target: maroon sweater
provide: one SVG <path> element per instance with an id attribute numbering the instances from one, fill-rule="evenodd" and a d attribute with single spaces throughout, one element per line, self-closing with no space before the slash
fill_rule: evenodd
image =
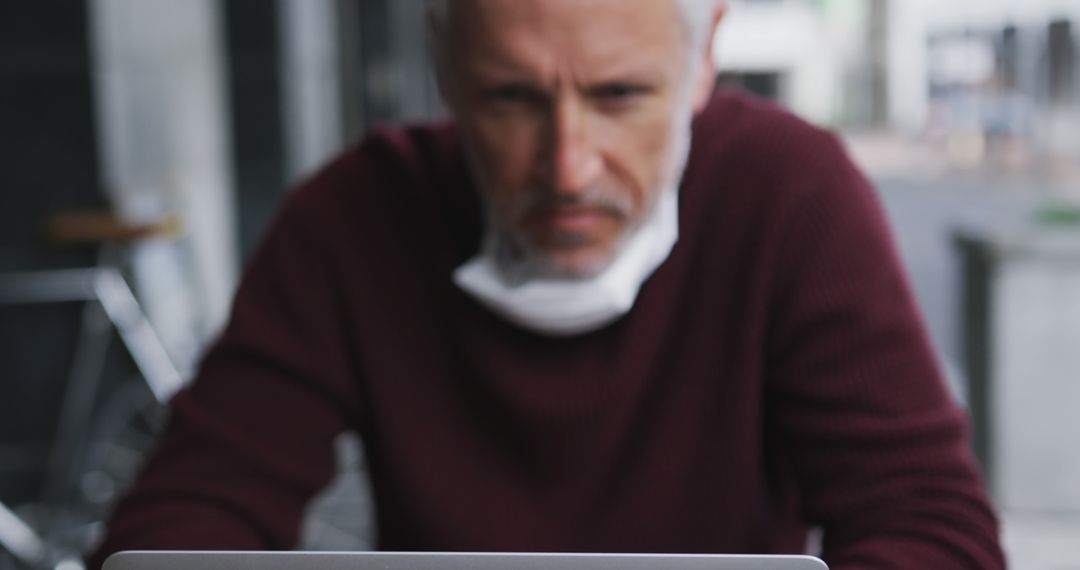
<path id="1" fill-rule="evenodd" d="M 333 438 L 344 430 L 357 430 L 366 446 L 375 499 L 380 549 L 427 550 L 791 553 L 804 551 L 807 525 L 824 527 L 823 557 L 836 569 L 1003 568 L 995 520 L 965 443 L 965 419 L 944 388 L 870 186 L 846 157 L 837 139 L 765 104 L 722 93 L 696 121 L 693 148 L 681 193 L 680 240 L 668 259 L 646 283 L 631 313 L 600 331 L 570 338 L 546 338 L 515 327 L 494 316 L 451 283 L 451 272 L 479 249 L 483 219 L 453 128 L 387 129 L 346 153 L 292 194 L 244 275 L 229 327 L 209 353 L 193 386 L 175 398 L 171 426 L 132 492 L 117 509 L 100 555 L 122 548 L 287 549 L 295 545 L 304 504 L 333 476 Z"/>

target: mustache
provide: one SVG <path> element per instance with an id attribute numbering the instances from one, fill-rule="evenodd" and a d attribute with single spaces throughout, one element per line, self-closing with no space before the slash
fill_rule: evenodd
<path id="1" fill-rule="evenodd" d="M 592 208 L 604 210 L 622 218 L 629 218 L 633 213 L 634 207 L 633 198 L 626 193 L 611 190 L 598 186 L 591 186 L 573 193 L 559 193 L 546 188 L 534 187 L 526 190 L 518 195 L 511 206 L 511 220 L 520 221 L 534 211 L 563 206 Z"/>

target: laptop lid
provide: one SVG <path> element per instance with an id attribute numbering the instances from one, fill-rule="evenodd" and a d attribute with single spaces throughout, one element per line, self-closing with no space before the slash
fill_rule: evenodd
<path id="1" fill-rule="evenodd" d="M 827 570 L 827 566 L 819 559 L 806 556 L 736 555 L 603 554 L 472 553 L 301 552 L 128 551 L 115 554 L 106 560 L 103 570 L 631 570 Z"/>

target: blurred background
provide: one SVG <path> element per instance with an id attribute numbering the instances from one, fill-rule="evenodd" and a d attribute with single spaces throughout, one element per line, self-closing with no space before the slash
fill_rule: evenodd
<path id="1" fill-rule="evenodd" d="M 162 421 L 163 403 L 188 377 L 202 350 L 222 324 L 242 265 L 288 187 L 351 142 L 384 123 L 442 117 L 425 41 L 422 0 L 4 0 L 0 5 L 0 428 L 0 568 L 79 568 L 74 560 L 99 534 L 101 518 L 129 480 Z M 810 121 L 840 131 L 856 159 L 875 180 L 949 384 L 973 416 L 973 446 L 1004 516 L 1006 545 L 1014 568 L 1080 569 L 1080 342 L 1080 1 L 1066 0 L 736 0 L 715 42 L 718 83 L 777 101 Z M 372 540 L 360 451 L 353 438 L 340 441 L 341 478 L 314 504 L 305 528 L 305 547 L 316 549 L 365 548 Z"/>

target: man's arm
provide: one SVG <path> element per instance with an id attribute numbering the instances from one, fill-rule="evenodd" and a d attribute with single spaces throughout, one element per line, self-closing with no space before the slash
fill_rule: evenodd
<path id="1" fill-rule="evenodd" d="M 104 543 L 89 560 L 89 567 L 97 569 L 108 554 L 123 549 L 287 549 L 296 545 L 303 510 L 310 497 L 328 482 L 334 471 L 333 439 L 356 419 L 358 398 L 341 324 L 345 309 L 331 261 L 333 246 L 320 230 L 320 209 L 311 206 L 315 198 L 300 190 L 293 194 L 248 268 L 236 298 L 232 318 L 224 334 L 207 355 L 196 381 L 173 400 L 169 426 L 130 493 L 120 502 L 110 522 Z"/>
<path id="2" fill-rule="evenodd" d="M 825 528 L 823 555 L 834 569 L 976 568 L 984 570 L 1004 567 L 995 518 L 968 448 L 965 416 L 946 391 L 872 189 L 834 141 L 821 150 L 837 157 L 794 203 L 785 219 L 788 233 L 774 281 L 769 348 L 769 395 L 777 437 L 798 478 L 806 519 Z"/>

